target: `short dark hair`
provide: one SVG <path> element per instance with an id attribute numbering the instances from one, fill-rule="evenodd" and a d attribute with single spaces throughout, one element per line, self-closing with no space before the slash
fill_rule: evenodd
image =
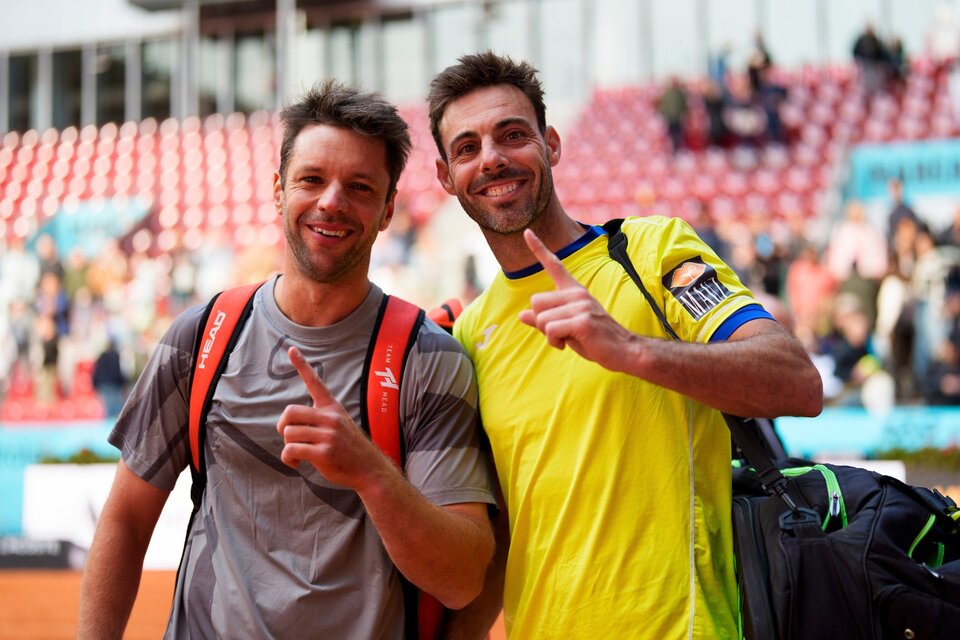
<path id="1" fill-rule="evenodd" d="M 385 144 L 390 182 L 388 193 L 393 193 L 407 160 L 411 147 L 407 124 L 399 114 L 396 108 L 377 93 L 361 91 L 334 80 L 326 80 L 315 85 L 296 101 L 280 111 L 280 119 L 284 130 L 280 153 L 280 168 L 281 184 L 285 183 L 287 166 L 297 137 L 304 128 L 314 125 L 327 125 L 341 127 L 371 138 L 382 140 Z"/>
<path id="2" fill-rule="evenodd" d="M 479 88 L 506 84 L 514 86 L 521 90 L 531 103 L 535 112 L 539 131 L 543 135 L 546 131 L 545 105 L 543 99 L 544 93 L 535 68 L 525 61 L 516 62 L 507 56 L 499 56 L 490 51 L 465 55 L 458 59 L 458 64 L 450 66 L 438 74 L 432 81 L 428 97 L 430 129 L 442 158 L 446 159 L 439 129 L 441 120 L 448 105 L 455 100 Z"/>

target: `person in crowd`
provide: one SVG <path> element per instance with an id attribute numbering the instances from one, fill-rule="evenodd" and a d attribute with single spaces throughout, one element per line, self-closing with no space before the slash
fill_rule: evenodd
<path id="1" fill-rule="evenodd" d="M 947 279 L 950 269 L 950 262 L 946 255 L 936 246 L 932 232 L 924 223 L 918 227 L 915 248 L 916 259 L 911 276 L 911 295 L 913 302 L 913 315 L 915 334 L 912 354 L 914 375 L 919 380 L 925 376 L 930 363 L 935 356 L 940 346 L 947 338 L 949 329 L 945 312 L 947 292 Z"/>
<path id="2" fill-rule="evenodd" d="M 286 235 L 282 270 L 256 292 L 251 311 L 210 403 L 203 454 L 206 489 L 189 529 L 166 637 L 401 638 L 405 626 L 402 576 L 452 609 L 462 607 L 479 594 L 494 547 L 488 508 L 496 502 L 478 427 L 476 388 L 472 366 L 451 336 L 431 322 L 425 322 L 414 338 L 402 377 L 400 408 L 404 469 L 398 468 L 360 429 L 362 364 L 385 294 L 367 278 L 371 246 L 392 219 L 398 180 L 411 147 L 406 125 L 394 107 L 379 97 L 330 81 L 317 86 L 280 113 L 284 128 L 279 168 L 274 178 L 274 204 Z M 178 476 L 188 466 L 188 392 L 203 304 L 183 312 L 166 333 L 132 391 L 109 439 L 122 453 L 114 484 L 101 514 L 81 583 L 79 638 L 121 638 L 135 597 L 144 555 L 157 519 Z"/>
<path id="3" fill-rule="evenodd" d="M 116 418 L 122 409 L 127 382 L 127 378 L 121 365 L 121 359 L 115 338 L 110 337 L 104 349 L 96 359 L 92 374 L 92 385 L 100 397 L 104 407 L 105 413 L 108 418 Z"/>
<path id="4" fill-rule="evenodd" d="M 860 75 L 860 83 L 864 98 L 868 100 L 886 88 L 889 74 L 889 53 L 884 43 L 876 33 L 872 23 L 867 22 L 861 34 L 857 36 L 852 49 L 853 58 L 858 67 Z"/>
<path id="5" fill-rule="evenodd" d="M 547 123 L 541 83 L 531 65 L 487 52 L 464 56 L 433 78 L 428 98 L 431 130 L 439 151 L 437 178 L 478 225 L 503 270 L 464 312 L 453 329 L 477 368 L 483 424 L 492 447 L 509 525 L 497 530 L 510 538 L 506 558 L 498 554 L 482 597 L 467 610 L 489 623 L 502 601 L 509 638 L 603 638 L 632 637 L 693 638 L 735 637 L 737 603 L 732 554 L 730 463 L 730 436 L 720 412 L 770 417 L 785 414 L 818 415 L 823 403 L 820 378 L 801 345 L 764 310 L 733 274 L 681 219 L 657 216 L 627 219 L 623 226 L 631 259 L 682 341 L 672 341 L 621 265 L 610 258 L 604 230 L 579 223 L 567 214 L 554 187 L 552 170 L 562 159 L 559 133 Z"/>
<path id="6" fill-rule="evenodd" d="M 672 77 L 657 102 L 657 110 L 665 122 L 672 149 L 674 153 L 684 147 L 684 122 L 688 112 L 687 95 L 682 83 L 678 77 Z"/>
<path id="7" fill-rule="evenodd" d="M 903 182 L 896 177 L 888 181 L 888 191 L 890 195 L 891 203 L 891 207 L 888 216 L 888 224 L 887 228 L 888 240 L 893 247 L 894 236 L 904 220 L 908 220 L 917 225 L 920 221 L 914 209 L 907 204 L 904 199 L 903 186 Z"/>
<path id="8" fill-rule="evenodd" d="M 887 245 L 880 231 L 876 229 L 867 217 L 866 210 L 861 201 L 851 201 L 847 204 L 843 219 L 835 227 L 831 233 L 825 256 L 826 263 L 832 275 L 839 284 L 839 292 L 852 292 L 859 298 L 861 311 L 866 314 L 871 327 L 875 321 L 876 311 L 876 297 L 880 282 L 887 272 Z"/>

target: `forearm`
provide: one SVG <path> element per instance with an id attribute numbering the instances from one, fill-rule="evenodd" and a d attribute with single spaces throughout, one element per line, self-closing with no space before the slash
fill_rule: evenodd
<path id="1" fill-rule="evenodd" d="M 472 503 L 442 508 L 431 503 L 408 482 L 393 465 L 388 463 L 390 468 L 377 471 L 376 480 L 358 492 L 393 562 L 409 581 L 435 597 L 448 608 L 457 609 L 472 601 L 481 590 L 485 572 L 493 553 L 494 543 L 485 505 Z"/>
<path id="2" fill-rule="evenodd" d="M 818 373 L 798 341 L 782 330 L 752 335 L 746 339 L 706 344 L 690 343 L 655 339 L 633 335 L 623 352 L 620 370 L 681 393 L 711 407 L 735 415 L 751 417 L 775 417 L 785 415 L 815 416 L 823 409 L 822 383 Z"/>
<path id="3" fill-rule="evenodd" d="M 142 573 L 142 563 L 145 550 L 131 543 L 130 538 L 117 529 L 108 532 L 101 526 L 89 552 L 81 585 L 78 630 L 78 639 L 97 639 L 122 638 L 137 594 Z"/>
<path id="4" fill-rule="evenodd" d="M 509 549 L 509 532 L 507 511 L 503 509 L 494 521 L 494 530 L 496 546 L 492 562 L 488 565 L 483 588 L 479 596 L 463 609 L 453 612 L 449 615 L 443 636 L 447 640 L 486 640 L 490 631 L 503 607 L 503 595 L 507 557 Z"/>
<path id="5" fill-rule="evenodd" d="M 100 515 L 93 541 L 87 559 L 81 584 L 78 626 L 78 638 L 97 640 L 122 637 L 136 597 L 142 573 L 142 565 L 153 530 L 168 496 L 167 492 L 155 488 L 132 473 L 124 463 L 120 462 L 111 492 Z"/>

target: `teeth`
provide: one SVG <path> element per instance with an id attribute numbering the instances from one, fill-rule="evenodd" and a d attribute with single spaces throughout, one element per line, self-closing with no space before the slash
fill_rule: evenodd
<path id="1" fill-rule="evenodd" d="M 514 191 L 519 187 L 519 183 L 509 183 L 511 184 L 502 185 L 494 187 L 491 187 L 486 190 L 486 195 L 495 197 L 504 195 L 510 193 Z"/>
<path id="2" fill-rule="evenodd" d="M 336 231 L 319 228 L 312 228 L 313 231 L 322 235 L 330 237 L 343 237 L 346 235 L 346 231 Z"/>

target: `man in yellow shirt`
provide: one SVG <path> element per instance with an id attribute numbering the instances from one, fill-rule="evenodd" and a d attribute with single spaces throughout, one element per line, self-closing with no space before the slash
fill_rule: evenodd
<path id="1" fill-rule="evenodd" d="M 533 67 L 488 53 L 466 56 L 434 78 L 429 97 L 431 128 L 439 149 L 438 178 L 480 227 L 502 269 L 488 289 L 463 313 L 454 332 L 473 360 L 478 376 L 482 421 L 489 436 L 506 508 L 510 541 L 504 564 L 492 567 L 484 594 L 470 612 L 485 625 L 502 601 L 508 635 L 514 639 L 579 638 L 735 638 L 737 602 L 732 550 L 729 435 L 720 412 L 751 416 L 816 415 L 822 410 L 822 382 L 801 345 L 758 304 L 729 267 L 682 220 L 658 217 L 628 219 L 624 224 L 631 259 L 681 341 L 670 341 L 652 309 L 621 266 L 608 256 L 605 232 L 568 217 L 554 190 L 551 169 L 562 159 L 559 134 L 546 124 L 542 90 Z"/>

